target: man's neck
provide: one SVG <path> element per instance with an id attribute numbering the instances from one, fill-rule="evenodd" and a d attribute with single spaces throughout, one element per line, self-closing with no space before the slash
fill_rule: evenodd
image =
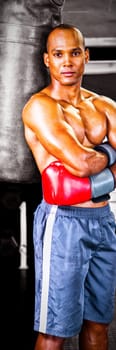
<path id="1" fill-rule="evenodd" d="M 66 102 L 71 104 L 76 107 L 82 100 L 83 99 L 82 94 L 82 90 L 80 84 L 71 86 L 61 86 L 55 85 L 54 87 L 51 83 L 51 85 L 49 85 L 46 91 L 51 97 L 57 100 L 64 100 Z"/>

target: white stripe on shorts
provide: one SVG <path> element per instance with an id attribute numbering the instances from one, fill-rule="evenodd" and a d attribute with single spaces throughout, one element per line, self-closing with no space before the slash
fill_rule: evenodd
<path id="1" fill-rule="evenodd" d="M 39 331 L 45 333 L 46 331 L 47 318 L 48 300 L 49 285 L 50 269 L 50 263 L 51 249 L 52 235 L 52 231 L 55 219 L 56 212 L 57 210 L 57 205 L 53 206 L 52 207 L 47 220 L 46 227 L 44 235 L 43 254 L 43 267 L 42 265 L 43 273 L 42 287 L 41 300 L 40 319 L 40 324 Z"/>

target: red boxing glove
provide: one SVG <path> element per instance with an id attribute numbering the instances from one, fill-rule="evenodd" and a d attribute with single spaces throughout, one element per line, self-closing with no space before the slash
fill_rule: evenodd
<path id="1" fill-rule="evenodd" d="M 42 182 L 43 196 L 46 202 L 50 204 L 63 205 L 72 205 L 84 202 L 90 200 L 92 196 L 91 189 L 91 182 L 89 178 L 89 177 L 80 178 L 69 173 L 67 169 L 58 161 L 56 161 L 52 163 L 45 169 L 44 170 L 42 174 Z"/>

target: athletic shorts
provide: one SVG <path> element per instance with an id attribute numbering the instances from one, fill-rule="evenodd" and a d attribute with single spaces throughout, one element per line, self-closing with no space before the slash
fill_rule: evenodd
<path id="1" fill-rule="evenodd" d="M 94 321 L 100 323 L 111 323 L 114 311 L 114 301 L 116 282 L 116 235 L 115 230 L 116 226 L 114 216 L 109 205 L 98 208 L 88 208 L 65 206 L 50 205 L 42 201 L 37 208 L 34 214 L 34 229 L 33 234 L 34 242 L 35 264 L 35 309 L 34 330 L 43 333 L 60 337 L 71 337 L 77 335 L 80 331 L 84 319 Z"/>

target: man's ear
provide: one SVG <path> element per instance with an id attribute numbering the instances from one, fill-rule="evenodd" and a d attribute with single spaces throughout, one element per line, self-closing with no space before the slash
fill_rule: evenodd
<path id="1" fill-rule="evenodd" d="M 44 63 L 48 69 L 49 65 L 49 62 L 48 53 L 44 53 L 43 57 L 44 61 Z"/>
<path id="2" fill-rule="evenodd" d="M 85 51 L 85 63 L 89 63 L 88 62 L 90 58 L 90 53 L 88 48 L 86 48 Z"/>

